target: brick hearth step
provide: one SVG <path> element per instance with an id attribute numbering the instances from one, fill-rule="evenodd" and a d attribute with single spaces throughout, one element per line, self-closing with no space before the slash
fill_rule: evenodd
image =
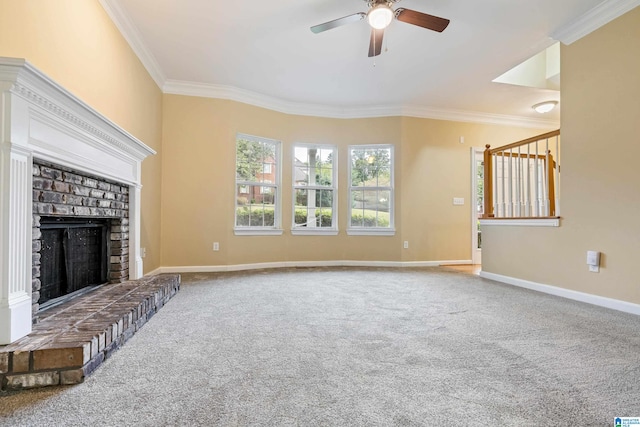
<path id="1" fill-rule="evenodd" d="M 180 275 L 159 275 L 116 284 L 110 284 L 41 313 L 31 334 L 9 345 L 0 346 L 0 392 L 56 385 L 68 385 L 80 383 L 117 349 L 136 333 L 180 288 Z"/>

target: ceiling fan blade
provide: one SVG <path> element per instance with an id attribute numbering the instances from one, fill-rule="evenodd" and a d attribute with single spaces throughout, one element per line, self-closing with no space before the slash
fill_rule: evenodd
<path id="1" fill-rule="evenodd" d="M 344 25 L 362 20 L 366 17 L 366 13 L 360 12 L 324 23 L 314 26 L 310 28 L 313 33 L 318 33 Z"/>
<path id="2" fill-rule="evenodd" d="M 395 13 L 396 18 L 400 21 L 435 31 L 440 32 L 444 31 L 450 23 L 449 19 L 442 18 L 408 9 L 398 8 Z"/>
<path id="3" fill-rule="evenodd" d="M 372 28 L 371 31 L 370 43 L 368 57 L 372 57 L 380 55 L 381 51 L 384 33 L 384 29 L 379 29 L 379 30 Z"/>

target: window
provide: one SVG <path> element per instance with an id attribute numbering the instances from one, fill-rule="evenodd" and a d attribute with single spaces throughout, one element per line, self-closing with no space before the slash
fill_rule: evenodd
<path id="1" fill-rule="evenodd" d="M 349 171 L 349 221 L 348 234 L 384 234 L 391 235 L 395 233 L 394 226 L 393 205 L 393 145 L 360 145 L 349 147 L 350 166 Z"/>
<path id="2" fill-rule="evenodd" d="M 261 186 L 260 188 L 260 192 L 261 194 L 265 194 L 265 190 L 266 191 L 268 195 L 269 191 L 269 187 Z M 271 180 L 265 179 L 263 182 L 267 184 L 271 184 L 272 182 Z"/>
<path id="3" fill-rule="evenodd" d="M 332 146 L 299 144 L 294 146 L 293 167 L 293 195 L 294 205 L 292 234 L 337 234 L 337 210 L 336 206 L 337 192 L 337 172 L 336 149 Z"/>
<path id="4" fill-rule="evenodd" d="M 236 141 L 236 193 L 235 216 L 235 234 L 281 234 L 280 223 L 280 175 L 279 171 L 280 157 L 280 141 L 246 135 L 238 134 Z"/>

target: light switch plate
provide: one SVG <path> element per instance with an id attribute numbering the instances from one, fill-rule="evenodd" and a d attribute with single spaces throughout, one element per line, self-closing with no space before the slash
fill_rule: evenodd
<path id="1" fill-rule="evenodd" d="M 453 197 L 453 205 L 464 205 L 464 198 Z"/>
<path id="2" fill-rule="evenodd" d="M 599 265 L 600 261 L 600 252 L 596 251 L 587 251 L 587 264 L 596 266 Z"/>

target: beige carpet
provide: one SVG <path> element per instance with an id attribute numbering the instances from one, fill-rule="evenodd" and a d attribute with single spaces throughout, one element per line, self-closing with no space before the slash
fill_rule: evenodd
<path id="1" fill-rule="evenodd" d="M 446 269 L 293 269 L 242 273 L 183 275 L 182 290 L 142 330 L 80 386 L 38 390 L 0 397 L 0 424 L 15 426 L 162 426 L 166 425 L 241 426 L 247 425 L 352 426 L 610 426 L 615 416 L 640 416 L 640 317 L 634 316 L 508 286 Z"/>

